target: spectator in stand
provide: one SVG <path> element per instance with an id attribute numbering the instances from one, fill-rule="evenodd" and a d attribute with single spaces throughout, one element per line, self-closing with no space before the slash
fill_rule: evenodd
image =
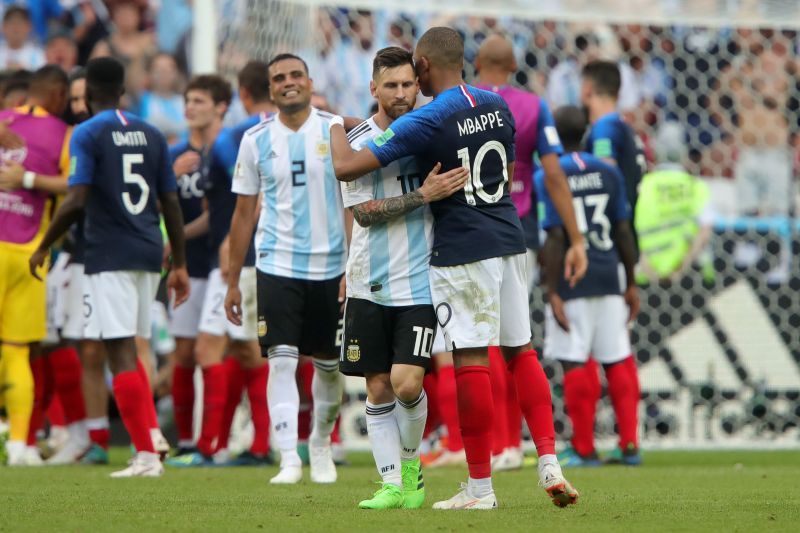
<path id="1" fill-rule="evenodd" d="M 129 98 L 135 101 L 143 90 L 146 79 L 146 69 L 149 58 L 155 55 L 157 51 L 154 33 L 143 30 L 143 26 L 145 10 L 141 7 L 141 3 L 134 0 L 119 0 L 110 7 L 111 19 L 114 29 L 109 37 L 97 43 L 91 54 L 92 58 L 110 56 L 120 61 L 126 69 L 126 88 Z"/>
<path id="2" fill-rule="evenodd" d="M 87 62 L 95 46 L 110 34 L 110 23 L 108 10 L 102 0 L 78 0 L 76 4 L 62 16 L 65 26 L 71 29 L 73 37 L 78 45 L 78 64 L 83 65 Z"/>
<path id="3" fill-rule="evenodd" d="M 78 45 L 69 33 L 62 31 L 53 34 L 47 39 L 45 49 L 45 62 L 48 64 L 54 64 L 60 66 L 63 70 L 69 74 L 76 68 L 78 61 Z"/>
<path id="4" fill-rule="evenodd" d="M 21 69 L 34 70 L 45 64 L 44 54 L 40 46 L 31 41 L 32 25 L 29 11 L 23 7 L 14 5 L 7 8 L 3 15 L 2 30 L 4 40 L 0 45 L 0 70 L 12 70 Z"/>
<path id="5" fill-rule="evenodd" d="M 181 92 L 181 76 L 175 59 L 172 55 L 165 53 L 159 53 L 151 59 L 148 71 L 149 75 L 149 90 L 142 93 L 139 102 L 139 114 L 142 119 L 146 120 L 161 130 L 170 144 L 176 141 L 185 131 L 184 108 L 184 99 Z"/>
<path id="6" fill-rule="evenodd" d="M 26 8 L 29 12 L 35 39 L 40 43 L 45 41 L 50 30 L 51 22 L 61 16 L 63 9 L 61 3 L 67 3 L 63 0 L 0 0 L 0 11 L 4 11 L 12 6 L 18 6 Z"/>

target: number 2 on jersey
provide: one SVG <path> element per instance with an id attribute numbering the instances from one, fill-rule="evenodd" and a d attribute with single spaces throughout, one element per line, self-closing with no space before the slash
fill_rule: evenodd
<path id="1" fill-rule="evenodd" d="M 601 194 L 588 195 L 585 197 L 574 197 L 573 201 L 577 224 L 579 231 L 585 235 L 594 247 L 602 251 L 606 251 L 612 249 L 613 243 L 610 237 L 611 225 L 606 213 L 606 207 L 608 203 L 609 195 L 605 193 Z M 594 230 L 589 231 L 587 220 L 588 208 L 592 208 L 591 223 L 600 227 L 600 232 Z"/>
<path id="2" fill-rule="evenodd" d="M 149 197 L 150 188 L 143 176 L 137 173 L 133 172 L 133 165 L 137 164 L 141 164 L 145 161 L 143 154 L 122 154 L 123 179 L 125 183 L 137 186 L 140 190 L 138 202 L 134 203 L 130 192 L 126 191 L 122 193 L 122 199 L 125 207 L 132 215 L 137 215 L 144 211 L 148 201 Z"/>
<path id="3" fill-rule="evenodd" d="M 508 181 L 507 164 L 507 159 L 504 146 L 498 141 L 492 140 L 483 144 L 478 151 L 475 158 L 473 168 L 468 147 L 458 150 L 457 155 L 461 161 L 462 166 L 469 172 L 469 178 L 464 188 L 467 203 L 472 206 L 476 205 L 475 194 L 485 202 L 490 204 L 498 202 L 503 197 L 505 185 Z M 496 151 L 500 157 L 502 164 L 503 181 L 498 186 L 497 191 L 493 194 L 487 193 L 484 189 L 484 185 L 481 179 L 481 169 L 484 158 L 492 150 Z"/>

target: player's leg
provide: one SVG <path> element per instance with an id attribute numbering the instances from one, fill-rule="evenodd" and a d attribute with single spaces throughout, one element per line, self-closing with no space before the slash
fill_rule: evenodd
<path id="1" fill-rule="evenodd" d="M 148 424 L 150 431 L 156 450 L 160 455 L 162 459 L 165 459 L 169 452 L 170 447 L 168 442 L 161 431 L 156 409 L 153 387 L 154 363 L 150 342 L 150 327 L 147 328 L 147 336 L 136 335 L 135 340 L 137 352 L 137 371 L 140 373 L 142 381 L 146 384 L 148 395 L 148 400 L 145 405 L 146 409 Z M 148 309 L 147 316 L 150 317 L 150 309 Z"/>
<path id="2" fill-rule="evenodd" d="M 226 396 L 222 419 L 215 458 L 221 458 L 228 454 L 228 449 L 231 430 L 236 411 L 241 401 L 244 390 L 245 379 L 244 370 L 240 362 L 236 357 L 228 356 L 224 361 L 226 372 Z M 266 395 L 266 383 L 263 389 Z"/>
<path id="3" fill-rule="evenodd" d="M 539 472 L 540 482 L 557 506 L 563 506 L 574 503 L 579 495 L 564 477 L 555 454 L 555 433 L 552 411 L 552 402 L 549 383 L 537 356 L 530 343 L 531 336 L 529 306 L 526 289 L 527 268 L 525 254 L 519 254 L 502 258 L 500 297 L 500 322 L 499 331 L 500 345 L 514 379 L 519 404 L 533 438 L 539 457 Z"/>
<path id="4" fill-rule="evenodd" d="M 491 479 L 491 455 L 494 408 L 489 370 L 488 347 L 498 343 L 500 319 L 499 306 L 502 258 L 493 258 L 465 265 L 450 267 L 430 267 L 431 291 L 439 324 L 443 328 L 446 342 L 453 354 L 460 426 L 469 472 L 467 487 L 449 500 L 434 503 L 434 509 L 492 509 L 497 507 Z"/>
<path id="5" fill-rule="evenodd" d="M 497 414 L 494 419 L 492 449 L 493 471 L 498 471 L 498 462 L 502 462 L 505 448 L 505 442 L 508 430 L 507 425 L 508 419 L 504 414 L 507 409 L 507 370 L 506 365 L 499 347 L 489 347 L 489 365 L 494 405 Z"/>
<path id="6" fill-rule="evenodd" d="M 109 393 L 105 378 L 105 372 L 107 356 L 102 341 L 87 338 L 80 341 L 78 347 L 82 368 L 82 390 L 86 405 L 87 421 L 87 428 L 92 447 L 82 460 L 83 464 L 108 464 L 108 450 L 110 438 L 110 426 L 108 416 Z"/>
<path id="7" fill-rule="evenodd" d="M 452 353 L 445 350 L 444 335 L 440 327 L 436 334 L 437 338 L 434 343 L 434 353 L 432 357 L 436 368 L 437 379 L 438 407 L 442 421 L 447 431 L 446 445 L 442 451 L 425 466 L 432 468 L 466 464 L 466 460 L 459 422 L 458 405 L 456 387 L 455 370 Z"/>
<path id="8" fill-rule="evenodd" d="M 86 406 L 83 395 L 82 386 L 82 370 L 77 350 L 72 346 L 63 346 L 53 350 L 46 356 L 53 371 L 55 390 L 63 406 L 68 434 L 68 441 L 55 455 L 48 459 L 47 463 L 53 465 L 70 464 L 76 462 L 88 452 L 91 444 L 86 426 Z"/>
<path id="9" fill-rule="evenodd" d="M 623 464 L 638 465 L 641 461 L 638 446 L 638 406 L 640 399 L 640 389 L 635 359 L 632 353 L 627 326 L 628 310 L 622 296 L 605 296 L 593 299 L 595 306 L 592 313 L 596 321 L 593 348 L 594 356 L 603 366 L 608 384 L 608 391 L 617 420 L 619 431 L 618 453 L 614 456 Z"/>
<path id="10" fill-rule="evenodd" d="M 257 325 L 262 355 L 267 355 L 269 367 L 267 398 L 273 433 L 273 440 L 281 455 L 279 474 L 269 481 L 274 484 L 297 483 L 302 479 L 302 462 L 297 450 L 297 434 L 299 395 L 295 377 L 298 363 L 305 296 L 305 289 L 302 281 L 265 274 L 257 271 Z"/>
<path id="11" fill-rule="evenodd" d="M 311 422 L 313 405 L 312 386 L 314 374 L 314 369 L 313 360 L 311 356 L 301 354 L 298 363 L 298 367 L 296 375 L 299 396 L 298 429 L 298 451 L 305 465 L 309 460 L 308 451 L 308 441 L 312 426 Z"/>

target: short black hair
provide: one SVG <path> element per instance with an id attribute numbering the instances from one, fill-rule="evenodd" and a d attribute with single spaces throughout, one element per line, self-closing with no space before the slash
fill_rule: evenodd
<path id="1" fill-rule="evenodd" d="M 299 60 L 303 64 L 306 74 L 309 74 L 308 64 L 300 57 L 294 54 L 290 53 L 282 53 L 275 56 L 268 62 L 267 67 L 268 68 L 277 63 L 281 61 L 292 59 Z"/>
<path id="2" fill-rule="evenodd" d="M 266 102 L 270 102 L 269 83 L 268 64 L 262 61 L 254 60 L 249 62 L 239 71 L 237 79 L 239 87 L 246 89 L 256 103 Z"/>
<path id="3" fill-rule="evenodd" d="M 29 22 L 31 22 L 30 13 L 28 9 L 19 5 L 10 5 L 5 11 L 3 15 L 3 23 L 8 22 L 11 18 L 16 17 L 20 17 Z"/>
<path id="4" fill-rule="evenodd" d="M 32 73 L 27 70 L 22 69 L 17 71 L 9 72 L 2 82 L 2 97 L 4 98 L 14 91 L 27 91 L 29 90 Z"/>
<path id="5" fill-rule="evenodd" d="M 588 119 L 584 110 L 575 106 L 564 106 L 555 110 L 554 115 L 555 126 L 565 151 L 570 152 L 579 151 L 581 147 L 588 124 Z"/>
<path id="6" fill-rule="evenodd" d="M 582 70 L 581 76 L 592 83 L 596 92 L 602 95 L 617 98 L 621 85 L 621 75 L 619 67 L 615 62 L 603 60 L 595 60 L 586 64 Z"/>
<path id="7" fill-rule="evenodd" d="M 114 58 L 110 57 L 102 57 L 91 59 L 86 66 L 86 78 L 87 88 L 91 88 L 92 96 L 94 100 L 100 99 L 108 102 L 116 100 L 124 93 L 125 75 L 125 69 L 121 62 Z"/>
<path id="8" fill-rule="evenodd" d="M 73 70 L 69 76 L 69 81 L 71 85 L 74 82 L 79 80 L 86 79 L 86 67 L 78 67 Z"/>
<path id="9" fill-rule="evenodd" d="M 412 54 L 403 48 L 395 46 L 391 46 L 382 49 L 377 52 L 373 61 L 372 77 L 375 79 L 383 69 L 395 68 L 406 64 L 412 67 L 412 71 L 414 66 Z"/>
<path id="10" fill-rule="evenodd" d="M 63 69 L 56 65 L 45 65 L 34 72 L 30 79 L 30 91 L 38 94 L 49 91 L 55 86 L 60 86 L 65 88 L 69 86 L 69 77 Z"/>
<path id="11" fill-rule="evenodd" d="M 212 74 L 205 74 L 203 75 L 198 75 L 192 78 L 187 85 L 183 95 L 185 95 L 194 90 L 205 91 L 209 93 L 215 105 L 216 104 L 223 103 L 230 105 L 232 98 L 232 91 L 231 84 L 225 79 L 220 76 Z"/>
<path id="12" fill-rule="evenodd" d="M 440 26 L 431 28 L 422 35 L 417 44 L 417 54 L 428 58 L 432 65 L 442 68 L 461 71 L 463 69 L 464 55 L 464 43 L 460 34 L 452 28 Z"/>

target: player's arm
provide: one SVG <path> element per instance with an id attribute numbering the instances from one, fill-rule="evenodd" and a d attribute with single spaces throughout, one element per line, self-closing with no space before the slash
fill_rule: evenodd
<path id="1" fill-rule="evenodd" d="M 185 225 L 184 230 L 185 239 L 188 240 L 200 237 L 208 233 L 209 229 L 209 215 L 207 210 L 204 210 L 201 215 Z"/>
<path id="2" fill-rule="evenodd" d="M 572 196 L 566 176 L 559 163 L 558 157 L 554 152 L 541 157 L 540 161 L 544 174 L 544 185 L 551 200 L 562 221 L 565 230 L 570 242 L 570 246 L 566 254 L 565 263 L 565 276 L 572 287 L 585 275 L 588 263 L 586 253 L 584 237 L 578 228 L 574 209 Z"/>
<path id="3" fill-rule="evenodd" d="M 65 198 L 59 207 L 38 247 L 29 260 L 29 266 L 31 274 L 38 279 L 42 279 L 37 273 L 37 269 L 42 266 L 49 255 L 50 247 L 75 223 L 79 221 L 84 211 L 89 192 L 90 184 L 76 184 L 70 188 Z"/>
<path id="4" fill-rule="evenodd" d="M 172 256 L 172 264 L 167 280 L 167 288 L 170 299 L 174 298 L 174 307 L 179 306 L 188 299 L 190 291 L 189 278 L 186 261 L 186 240 L 183 217 L 177 192 L 177 180 L 172 167 L 172 162 L 165 137 L 160 136 L 160 148 L 157 184 L 157 192 L 165 227 L 171 248 Z"/>
<path id="5" fill-rule="evenodd" d="M 39 190 L 50 194 L 57 195 L 66 194 L 68 189 L 68 184 L 64 176 L 59 176 L 43 175 L 30 171 L 26 171 L 23 166 L 16 162 L 12 162 L 0 168 L 0 190 L 11 190 L 23 188 Z"/>
<path id="6" fill-rule="evenodd" d="M 421 187 L 404 195 L 388 198 L 370 200 L 353 206 L 352 211 L 356 222 L 363 227 L 368 227 L 374 224 L 383 223 L 404 215 L 426 204 L 448 197 L 458 191 L 463 189 L 469 173 L 465 168 L 459 167 L 441 174 L 438 173 L 441 168 L 441 164 L 437 163 L 430 172 Z"/>
<path id="7" fill-rule="evenodd" d="M 569 323 L 564 308 L 564 303 L 558 292 L 558 285 L 564 271 L 564 260 L 566 252 L 566 235 L 563 226 L 554 226 L 547 231 L 547 236 L 540 253 L 543 268 L 546 299 L 550 305 L 555 319 L 560 327 L 565 331 L 569 331 Z"/>
<path id="8" fill-rule="evenodd" d="M 358 151 L 353 150 L 347 139 L 344 127 L 340 124 L 332 124 L 330 131 L 330 137 L 331 149 L 334 171 L 338 180 L 348 182 L 354 180 L 363 175 L 371 171 L 379 169 L 382 166 L 376 156 L 369 149 L 362 149 Z"/>
<path id="9" fill-rule="evenodd" d="M 625 271 L 626 279 L 626 287 L 624 298 L 629 308 L 629 320 L 633 320 L 639 312 L 639 306 L 638 289 L 636 284 L 635 271 L 638 257 L 637 246 L 631 222 L 632 214 L 626 197 L 623 177 L 617 168 L 613 167 L 612 170 L 617 182 L 616 193 L 612 199 L 612 204 L 610 208 L 610 219 L 614 224 L 612 237 Z"/>

